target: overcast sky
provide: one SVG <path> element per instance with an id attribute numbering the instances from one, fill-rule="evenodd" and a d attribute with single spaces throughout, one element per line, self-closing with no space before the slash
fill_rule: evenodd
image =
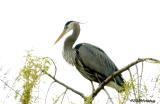
<path id="1" fill-rule="evenodd" d="M 48 56 L 52 58 L 56 63 L 59 70 L 59 78 L 69 83 L 72 81 L 71 85 L 78 89 L 79 87 L 82 88 L 81 91 L 86 91 L 86 86 L 89 85 L 87 81 L 81 77 L 81 76 L 73 67 L 69 65 L 63 60 L 62 53 L 63 42 L 66 37 L 65 37 L 54 46 L 53 43 L 63 30 L 64 24 L 68 21 L 72 20 L 82 22 L 81 27 L 81 32 L 76 44 L 79 43 L 84 42 L 93 44 L 101 48 L 106 52 L 119 68 L 120 68 L 137 59 L 138 58 L 147 57 L 151 57 L 155 58 L 160 59 L 160 37 L 160 0 L 133 0 L 135 1 L 127 0 L 26 0 L 28 1 L 20 0 L 1 0 L 0 3 L 0 65 L 3 69 L 3 73 L 5 69 L 15 73 L 22 67 L 25 55 L 27 50 L 34 50 L 33 53 L 39 56 Z M 76 82 L 80 82 L 88 85 L 81 86 Z M 15 77 L 13 73 L 10 77 Z"/>

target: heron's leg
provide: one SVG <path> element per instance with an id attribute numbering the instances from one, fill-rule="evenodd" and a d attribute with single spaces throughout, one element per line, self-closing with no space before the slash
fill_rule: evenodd
<path id="1" fill-rule="evenodd" d="M 94 85 L 92 81 L 90 81 L 92 86 L 92 94 L 95 90 Z"/>
<path id="2" fill-rule="evenodd" d="M 99 78 L 97 73 L 95 73 L 95 76 L 98 81 L 99 85 L 101 82 Z"/>

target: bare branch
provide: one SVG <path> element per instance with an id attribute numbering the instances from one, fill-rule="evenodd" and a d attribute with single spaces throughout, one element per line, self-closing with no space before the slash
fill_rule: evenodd
<path id="1" fill-rule="evenodd" d="M 70 90 L 77 94 L 83 98 L 85 98 L 84 94 L 74 89 L 69 86 L 58 80 L 50 74 L 46 72 L 44 73 L 49 76 L 51 78 L 56 82 L 61 85 Z"/>
<path id="2" fill-rule="evenodd" d="M 137 98 L 136 95 L 135 86 L 133 86 L 133 81 L 134 83 L 133 79 L 132 74 L 129 68 L 129 71 L 128 69 L 129 73 L 132 85 L 133 91 L 133 92 L 135 99 Z M 137 102 L 135 103 L 137 104 Z"/>
<path id="3" fill-rule="evenodd" d="M 0 80 L 3 84 L 4 82 L 4 85 L 11 89 L 13 91 L 17 94 L 21 96 L 22 96 L 19 92 L 14 89 L 4 81 L 1 79 Z"/>
<path id="4" fill-rule="evenodd" d="M 65 96 L 67 92 L 68 89 L 66 87 L 66 90 L 64 91 L 61 103 L 62 104 Z"/>
<path id="5" fill-rule="evenodd" d="M 142 65 L 140 77 L 140 84 L 141 85 L 142 79 L 143 70 L 144 66 L 142 61 Z M 141 90 L 141 86 L 140 85 L 140 87 Z"/>
<path id="6" fill-rule="evenodd" d="M 95 96 L 97 96 L 98 93 L 103 89 L 106 84 L 107 83 L 115 76 L 127 70 L 129 70 L 129 68 L 141 62 L 147 61 L 150 62 L 156 63 L 160 63 L 160 61 L 156 59 L 152 58 L 141 58 L 143 59 L 139 59 L 129 64 L 123 68 L 122 68 L 119 70 L 115 72 L 103 81 L 99 86 L 92 94 L 93 95 L 91 95 L 94 100 Z"/>
<path id="7" fill-rule="evenodd" d="M 127 70 L 129 70 L 129 68 L 141 62 L 147 61 L 146 62 L 160 63 L 160 61 L 156 59 L 150 58 L 144 58 L 142 59 L 138 59 L 135 61 L 131 63 L 126 66 L 115 72 L 103 81 L 95 91 L 93 91 L 91 95 L 87 97 L 85 96 L 84 95 L 84 94 L 74 89 L 60 81 L 55 78 L 55 75 L 53 76 L 47 72 L 44 72 L 44 73 L 54 80 L 56 82 L 61 85 L 67 89 L 68 89 L 82 97 L 84 100 L 84 104 L 86 102 L 85 99 L 88 98 L 92 98 L 92 100 L 90 104 L 91 104 L 94 99 L 97 95 L 104 87 L 106 84 L 107 83 L 113 78 L 115 78 L 113 77 Z M 57 71 L 56 67 L 55 68 Z M 55 73 L 56 75 L 56 70 Z"/>
<path id="8" fill-rule="evenodd" d="M 51 87 L 55 82 L 54 80 L 49 86 L 48 91 L 47 89 L 47 93 L 45 99 L 45 104 L 47 104 L 46 101 L 47 103 L 47 99 L 49 91 Z"/>
<path id="9" fill-rule="evenodd" d="M 111 103 L 114 104 L 111 97 L 106 89 L 105 88 L 103 89 L 105 93 L 106 93 L 108 97 L 107 104 L 108 104 L 109 99 Z"/>
<path id="10" fill-rule="evenodd" d="M 140 85 L 139 80 L 140 82 L 139 77 L 139 70 L 137 64 L 134 66 L 136 66 L 136 70 L 137 80 L 137 94 L 138 94 L 137 98 L 141 99 L 139 98 L 140 96 L 140 92 L 139 94 L 140 87 L 139 83 Z"/>

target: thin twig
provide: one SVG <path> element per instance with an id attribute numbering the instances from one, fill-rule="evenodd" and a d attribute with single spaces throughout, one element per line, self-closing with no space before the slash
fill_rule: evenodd
<path id="1" fill-rule="evenodd" d="M 154 87 L 153 88 L 153 92 L 151 96 L 152 98 L 154 96 L 154 92 L 156 91 L 154 91 L 157 87 L 157 83 L 160 77 L 160 75 L 158 75 L 155 81 Z"/>
<path id="2" fill-rule="evenodd" d="M 128 69 L 129 73 L 132 85 L 133 91 L 133 93 L 135 97 L 135 100 L 137 98 L 136 95 L 135 87 L 134 87 L 132 74 L 129 68 L 129 71 Z M 137 102 L 136 101 L 136 103 L 137 103 Z"/>
<path id="3" fill-rule="evenodd" d="M 54 104 L 56 104 L 59 100 L 64 94 L 64 92 L 60 94 L 53 103 Z"/>
<path id="4" fill-rule="evenodd" d="M 54 61 L 52 61 L 54 60 L 49 57 L 44 57 L 44 59 L 50 59 L 53 64 L 55 68 L 54 67 L 55 70 L 53 78 L 54 76 L 55 78 L 57 71 L 57 67 Z"/>
<path id="5" fill-rule="evenodd" d="M 51 87 L 55 82 L 54 80 L 49 86 L 47 92 L 45 99 L 45 104 L 46 104 L 49 91 Z"/>
<path id="6" fill-rule="evenodd" d="M 139 86 L 139 72 L 137 64 L 135 65 L 136 69 L 137 79 L 137 91 L 138 97 L 137 95 L 138 99 L 140 99 L 139 88 L 140 84 Z M 139 103 L 141 102 L 136 102 Z"/>
<path id="7" fill-rule="evenodd" d="M 107 90 L 105 88 L 103 89 L 106 94 L 107 94 L 108 98 L 112 104 L 114 104 L 114 101 L 113 103 L 112 99 L 109 94 Z M 108 100 L 107 99 L 107 104 L 108 104 Z"/>
<path id="8" fill-rule="evenodd" d="M 4 85 L 11 89 L 13 91 L 17 94 L 21 96 L 22 96 L 19 92 L 15 90 L 9 85 L 4 81 L 1 79 L 0 80 L 3 84 L 4 82 Z"/>
<path id="9" fill-rule="evenodd" d="M 71 102 L 67 93 L 65 94 L 67 95 L 65 95 L 69 103 L 70 104 L 70 102 Z"/>
<path id="10" fill-rule="evenodd" d="M 68 89 L 66 87 L 66 89 L 63 94 L 62 101 L 61 99 L 61 104 L 62 104 L 65 96 Z"/>
<path id="11" fill-rule="evenodd" d="M 141 85 L 142 79 L 142 77 L 144 65 L 142 61 L 142 65 L 140 77 L 140 85 Z M 140 87 L 141 90 L 141 86 Z"/>

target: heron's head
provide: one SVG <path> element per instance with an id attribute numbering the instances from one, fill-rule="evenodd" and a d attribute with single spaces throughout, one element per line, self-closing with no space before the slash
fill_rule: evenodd
<path id="1" fill-rule="evenodd" d="M 63 36 L 74 28 L 75 24 L 79 24 L 79 22 L 73 21 L 68 21 L 65 25 L 63 31 L 59 37 L 57 39 L 54 44 L 56 44 Z"/>

